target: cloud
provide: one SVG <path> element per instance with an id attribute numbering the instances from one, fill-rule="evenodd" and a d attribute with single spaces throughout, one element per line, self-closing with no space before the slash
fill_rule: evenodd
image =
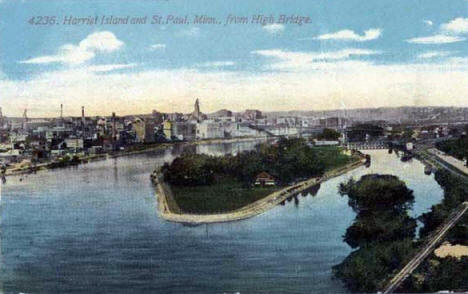
<path id="1" fill-rule="evenodd" d="M 325 52 L 303 52 L 285 51 L 280 49 L 262 50 L 253 51 L 252 53 L 264 56 L 271 57 L 275 57 L 281 59 L 289 59 L 287 60 L 296 59 L 300 59 L 304 61 L 332 60 L 344 59 L 349 58 L 353 56 L 366 55 L 370 55 L 379 54 L 379 52 L 377 51 L 362 49 L 355 49 L 351 48 L 337 51 Z"/>
<path id="2" fill-rule="evenodd" d="M 283 31 L 284 31 L 285 27 L 283 24 L 269 24 L 264 26 L 263 25 L 263 29 L 270 34 L 277 34 Z"/>
<path id="3" fill-rule="evenodd" d="M 426 25 L 431 26 L 433 25 L 433 22 L 430 20 L 423 20 L 423 21 Z"/>
<path id="4" fill-rule="evenodd" d="M 431 59 L 440 57 L 444 57 L 448 56 L 452 54 L 452 52 L 446 51 L 430 51 L 422 53 L 417 56 L 420 59 Z"/>
<path id="5" fill-rule="evenodd" d="M 356 41 L 361 42 L 373 40 L 378 39 L 381 35 L 383 30 L 379 29 L 369 29 L 364 32 L 364 35 L 360 35 L 351 30 L 342 30 L 337 32 L 326 34 L 321 35 L 315 38 L 315 39 L 320 40 L 327 40 L 350 41 Z"/>
<path id="6" fill-rule="evenodd" d="M 231 61 L 217 61 L 213 62 L 208 62 L 200 64 L 197 66 L 204 67 L 225 67 L 234 66 L 235 64 L 235 62 Z"/>
<path id="7" fill-rule="evenodd" d="M 263 50 L 254 51 L 251 53 L 266 57 L 274 58 L 273 62 L 266 67 L 270 69 L 293 71 L 319 70 L 325 67 L 331 66 L 338 61 L 339 62 L 338 66 L 343 66 L 343 61 L 348 65 L 353 64 L 357 66 L 366 62 L 351 60 L 352 57 L 373 55 L 380 54 L 380 52 L 372 50 L 350 48 L 337 51 L 325 52 L 302 52 L 286 51 L 279 49 Z"/>
<path id="8" fill-rule="evenodd" d="M 463 18 L 459 17 L 452 20 L 447 23 L 441 24 L 438 31 L 435 35 L 429 36 L 412 38 L 405 41 L 410 43 L 423 44 L 445 44 L 459 42 L 467 40 L 462 36 L 468 32 L 468 18 Z M 429 24 L 432 25 L 432 22 Z"/>
<path id="9" fill-rule="evenodd" d="M 442 24 L 440 28 L 444 32 L 448 33 L 449 34 L 463 34 L 468 33 L 468 18 L 459 18 L 461 17 L 454 19 L 447 23 Z"/>
<path id="10" fill-rule="evenodd" d="M 451 36 L 442 34 L 438 34 L 438 35 L 423 37 L 412 38 L 407 40 L 408 43 L 423 44 L 445 44 L 459 42 L 463 41 L 466 39 L 464 37 L 456 36 Z"/>
<path id="11" fill-rule="evenodd" d="M 132 71 L 128 72 L 115 71 L 104 74 L 98 73 L 81 68 L 72 68 L 44 73 L 26 80 L 0 80 L 3 97 L 15 97 L 2 101 L 4 113 L 11 116 L 21 115 L 21 108 L 34 106 L 30 116 L 58 116 L 59 105 L 63 103 L 70 112 L 66 115 L 80 115 L 81 105 L 85 106 L 89 115 L 98 115 L 109 114 L 114 111 L 119 115 L 147 113 L 154 109 L 165 112 L 187 112 L 191 111 L 195 97 L 200 97 L 202 101 L 202 111 L 207 113 L 224 108 L 239 111 L 247 108 L 260 109 L 265 111 L 303 109 L 321 110 L 334 108 L 340 109 L 344 103 L 347 108 L 436 105 L 466 106 L 468 61 L 460 59 L 445 63 L 390 65 L 383 65 L 367 63 L 354 63 L 346 59 L 336 63 L 322 63 L 320 71 L 293 72 L 201 71 L 190 69 Z"/>
<path id="12" fill-rule="evenodd" d="M 103 31 L 90 34 L 77 45 L 71 44 L 66 44 L 60 47 L 55 55 L 42 56 L 20 61 L 20 63 L 27 64 L 37 64 L 60 63 L 70 65 L 78 65 L 94 58 L 97 53 L 108 53 L 113 52 L 121 48 L 124 44 L 121 40 L 117 39 L 113 33 L 108 31 Z"/>
<path id="13" fill-rule="evenodd" d="M 98 73 L 101 72 L 108 72 L 116 70 L 131 68 L 137 66 L 137 64 L 136 63 L 133 63 L 129 64 L 114 64 L 98 65 L 90 66 L 86 67 L 87 70 Z"/>
<path id="14" fill-rule="evenodd" d="M 158 50 L 162 50 L 166 48 L 166 44 L 162 44 L 158 43 L 160 44 L 154 44 L 150 46 L 150 50 L 154 51 Z"/>
<path id="15" fill-rule="evenodd" d="M 264 69 L 269 71 L 304 72 L 318 72 L 326 70 L 334 71 L 340 68 L 344 70 L 356 70 L 367 64 L 368 62 L 359 60 L 351 59 L 353 57 L 380 54 L 376 51 L 359 49 L 346 49 L 338 51 L 326 52 L 297 52 L 278 50 L 264 50 L 256 51 L 253 53 L 266 57 L 273 58 L 270 63 L 265 65 Z"/>

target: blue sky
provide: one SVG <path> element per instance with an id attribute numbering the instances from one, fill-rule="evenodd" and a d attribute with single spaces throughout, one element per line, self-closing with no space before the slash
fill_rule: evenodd
<path id="1" fill-rule="evenodd" d="M 153 109 L 189 112 L 196 97 L 200 98 L 203 110 L 207 112 L 223 108 L 238 110 L 253 108 L 268 110 L 355 108 L 359 107 L 443 105 L 468 106 L 467 74 L 468 0 L 422 1 L 353 0 L 327 1 L 265 1 L 138 0 L 134 1 L 4 0 L 0 2 L 0 89 L 0 103 L 6 114 L 17 115 L 26 107 L 33 116 L 53 116 L 62 102 L 70 114 L 79 114 L 80 105 L 85 105 L 91 114 L 149 112 Z M 165 22 L 167 15 L 188 16 L 190 24 L 130 25 L 62 25 L 64 17 L 112 16 L 134 17 L 160 15 Z M 275 17 L 275 23 L 264 26 L 257 24 L 224 24 L 228 15 L 252 17 L 257 14 Z M 310 17 L 310 24 L 277 24 L 281 14 Z M 27 21 L 35 16 L 57 16 L 58 25 L 31 25 Z M 214 16 L 221 24 L 192 24 L 194 15 Z"/>

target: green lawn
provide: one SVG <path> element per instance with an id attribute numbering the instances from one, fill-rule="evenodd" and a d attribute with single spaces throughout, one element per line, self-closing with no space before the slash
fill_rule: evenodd
<path id="1" fill-rule="evenodd" d="M 217 180 L 215 184 L 207 186 L 187 187 L 171 185 L 171 187 L 175 200 L 182 211 L 187 213 L 202 214 L 207 214 L 228 212 L 240 208 L 264 197 L 279 189 L 278 187 L 257 187 L 247 188 L 242 186 L 242 184 L 235 179 L 226 177 Z"/>
<path id="2" fill-rule="evenodd" d="M 319 153 L 319 157 L 325 162 L 325 171 L 327 171 L 343 166 L 356 160 L 356 158 L 351 157 L 342 153 L 343 148 L 331 146 L 325 147 L 312 147 Z"/>
<path id="3" fill-rule="evenodd" d="M 177 177 L 168 179 L 175 201 L 183 213 L 208 214 L 229 212 L 238 209 L 258 200 L 280 189 L 280 187 L 246 187 L 244 183 L 232 176 L 232 171 L 224 172 L 239 162 L 230 157 L 226 157 L 224 161 L 220 161 L 219 158 L 209 158 L 205 155 L 195 155 L 181 158 L 178 162 L 173 161 L 171 175 Z M 309 152 L 304 152 L 304 148 L 299 144 L 301 148 L 286 150 L 294 150 L 285 155 L 291 162 L 283 160 L 286 164 L 279 166 L 268 161 L 269 157 L 260 152 L 258 156 L 265 156 L 264 161 L 258 159 L 255 155 L 249 154 L 244 155 L 244 161 L 239 169 L 251 179 L 253 171 L 271 169 L 284 176 L 289 177 L 293 180 L 303 179 L 322 172 L 326 172 L 332 169 L 343 166 L 358 159 L 343 154 L 340 147 L 324 147 L 312 148 L 317 153 Z M 312 163 L 316 169 L 315 174 L 312 169 L 308 177 L 305 172 L 299 176 L 293 171 L 304 167 L 299 164 L 297 158 L 303 158 L 307 156 L 313 158 Z M 207 176 L 205 171 L 213 167 L 206 163 L 211 161 L 217 164 L 215 170 L 221 170 L 214 174 L 215 180 L 204 181 Z M 183 183 L 186 178 L 196 179 L 197 186 L 193 183 Z M 270 150 L 271 156 L 276 156 L 277 150 Z"/>

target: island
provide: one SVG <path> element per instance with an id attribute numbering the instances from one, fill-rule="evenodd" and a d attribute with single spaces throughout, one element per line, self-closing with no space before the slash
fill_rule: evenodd
<path id="1" fill-rule="evenodd" d="M 441 233 L 441 229 L 459 212 L 459 208 L 466 206 L 468 183 L 465 178 L 453 173 L 448 170 L 443 169 L 435 171 L 435 178 L 444 190 L 444 197 L 441 203 L 432 206 L 431 210 L 416 218 L 408 213 L 414 202 L 413 191 L 409 189 L 403 181 L 392 175 L 371 174 L 362 176 L 359 180 L 350 179 L 340 185 L 340 194 L 348 198 L 349 205 L 357 214 L 354 221 L 343 236 L 344 241 L 354 250 L 340 263 L 333 267 L 334 275 L 341 280 L 352 293 L 374 293 L 388 288 L 394 281 L 394 277 L 421 252 L 427 251 L 427 258 L 422 258 L 415 263 L 413 272 L 407 274 L 404 281 L 393 289 L 401 293 L 435 293 L 441 289 L 462 292 L 468 288 L 468 217 L 465 216 L 453 224 L 453 228 L 435 242 L 435 247 L 428 247 L 428 243 Z M 421 222 L 419 231 L 417 221 Z"/>
<path id="2" fill-rule="evenodd" d="M 190 224 L 197 224 L 232 221 L 249 218 L 267 211 L 290 197 L 322 182 L 328 179 L 345 173 L 364 164 L 367 159 L 360 152 L 347 150 L 339 147 L 313 147 L 306 139 L 300 138 L 286 139 L 282 138 L 272 144 L 264 143 L 256 146 L 255 150 L 242 152 L 235 155 L 227 155 L 218 157 L 201 154 L 185 153 L 178 157 L 170 164 L 165 164 L 152 174 L 153 181 L 156 185 L 160 216 L 166 220 Z"/>
<path id="3" fill-rule="evenodd" d="M 349 206 L 355 211 L 357 215 L 354 221 L 343 236 L 344 240 L 354 251 L 338 265 L 334 266 L 333 270 L 336 277 L 343 281 L 349 290 L 360 293 L 374 293 L 383 288 L 392 274 L 408 262 L 416 250 L 416 245 L 413 241 L 416 235 L 417 221 L 407 213 L 414 201 L 413 191 L 407 188 L 406 184 L 397 177 L 392 175 L 370 174 L 362 176 L 358 181 L 351 179 L 347 182 L 340 184 L 340 194 L 348 197 Z"/>

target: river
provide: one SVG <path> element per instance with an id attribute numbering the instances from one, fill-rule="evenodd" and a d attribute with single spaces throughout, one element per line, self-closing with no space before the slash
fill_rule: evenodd
<path id="1" fill-rule="evenodd" d="M 42 172 L 33 175 L 9 177 L 1 192 L 0 245 L 0 293 L 250 293 L 347 293 L 341 282 L 332 277 L 332 266 L 339 263 L 352 251 L 342 240 L 342 236 L 355 217 L 355 213 L 348 207 L 347 198 L 337 194 L 337 184 L 351 177 L 357 178 L 366 173 L 389 173 L 401 177 L 414 192 L 416 200 L 411 215 L 418 216 L 442 199 L 443 192 L 432 176 L 424 175 L 424 165 L 416 160 L 402 163 L 395 154 L 388 154 L 387 150 L 369 151 L 373 161 L 369 168 L 363 167 L 323 183 L 315 195 L 299 195 L 296 201 L 290 201 L 254 218 L 238 222 L 190 227 L 164 221 L 158 217 L 154 186 L 150 184 L 149 174 L 157 166 L 169 161 L 186 148 L 210 154 L 221 154 L 246 150 L 254 146 L 253 142 L 175 147 L 170 149 L 86 164 L 81 166 Z"/>

